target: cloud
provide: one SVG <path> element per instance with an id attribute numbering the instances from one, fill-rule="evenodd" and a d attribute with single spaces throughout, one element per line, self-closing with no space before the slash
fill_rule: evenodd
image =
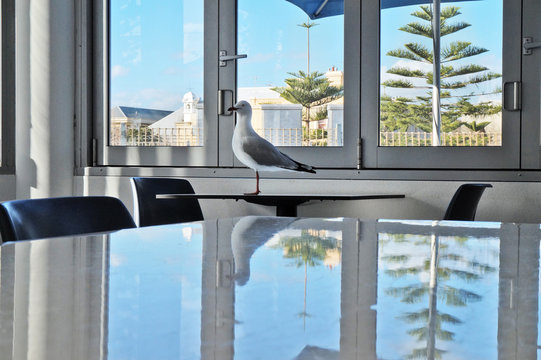
<path id="1" fill-rule="evenodd" d="M 142 58 L 142 49 L 139 47 L 132 50 L 131 53 L 132 59 L 128 61 L 135 65 L 141 62 Z"/>
<path id="2" fill-rule="evenodd" d="M 112 253 L 111 252 L 110 259 L 110 266 L 115 267 L 121 266 L 122 265 L 126 263 L 126 258 L 123 256 L 118 254 Z"/>
<path id="3" fill-rule="evenodd" d="M 111 77 L 114 78 L 127 75 L 129 72 L 129 68 L 121 66 L 122 65 L 116 65 L 111 68 Z"/>
<path id="4" fill-rule="evenodd" d="M 176 66 L 173 66 L 169 67 L 164 70 L 164 74 L 169 75 L 174 75 L 178 74 L 182 72 L 182 69 Z"/>
<path id="5" fill-rule="evenodd" d="M 174 55 L 175 58 L 181 60 L 183 64 L 187 64 L 191 62 L 195 61 L 199 59 L 202 59 L 203 55 L 203 49 L 198 49 L 188 47 L 190 46 L 185 46 L 185 50 Z"/>
<path id="6" fill-rule="evenodd" d="M 126 37 L 137 36 L 141 36 L 141 26 L 139 25 L 135 25 L 137 26 L 132 27 L 129 31 L 121 35 L 121 36 Z"/>
<path id="7" fill-rule="evenodd" d="M 183 27 L 184 34 L 185 33 L 201 33 L 201 35 L 204 31 L 204 25 L 201 23 L 185 23 Z"/>

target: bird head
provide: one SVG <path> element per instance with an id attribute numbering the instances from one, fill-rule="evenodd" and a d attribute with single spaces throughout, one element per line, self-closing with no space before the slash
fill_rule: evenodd
<path id="1" fill-rule="evenodd" d="M 250 112 L 251 112 L 251 107 L 249 103 L 246 101 L 242 100 L 240 101 L 239 101 L 233 106 L 228 109 L 228 111 L 236 111 L 240 114 L 246 114 Z"/>

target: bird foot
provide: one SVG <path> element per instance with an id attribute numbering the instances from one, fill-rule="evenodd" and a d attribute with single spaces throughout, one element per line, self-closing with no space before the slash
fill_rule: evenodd
<path id="1" fill-rule="evenodd" d="M 244 195 L 257 195 L 261 192 L 259 190 L 251 193 L 244 193 Z"/>

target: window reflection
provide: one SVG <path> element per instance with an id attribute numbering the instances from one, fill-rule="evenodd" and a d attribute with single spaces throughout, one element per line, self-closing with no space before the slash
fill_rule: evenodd
<path id="1" fill-rule="evenodd" d="M 109 259 L 107 352 L 110 359 L 183 359 L 198 357 L 200 353 L 201 301 L 202 296 L 201 287 L 202 270 L 201 257 L 203 244 L 201 225 L 176 225 L 162 228 L 158 231 L 152 227 L 138 229 L 140 233 L 134 247 L 133 233 L 113 233 L 109 242 Z"/>
<path id="2" fill-rule="evenodd" d="M 235 334 L 234 345 L 235 359 L 283 359 L 318 354 L 322 356 L 337 356 L 340 348 L 341 256 L 342 229 L 343 224 L 339 223 L 329 229 L 324 225 L 320 228 L 312 228 L 307 224 L 295 219 L 270 217 L 247 217 L 239 220 L 235 225 L 231 235 L 232 247 L 235 264 Z M 277 348 L 275 342 L 277 334 L 270 334 L 280 328 L 281 347 Z M 259 344 L 255 350 L 253 343 Z"/>
<path id="3" fill-rule="evenodd" d="M 441 358 L 443 354 L 466 358 L 497 358 L 499 242 L 495 239 L 483 239 L 465 236 L 418 235 L 379 233 L 378 290 L 377 353 L 381 358 Z"/>

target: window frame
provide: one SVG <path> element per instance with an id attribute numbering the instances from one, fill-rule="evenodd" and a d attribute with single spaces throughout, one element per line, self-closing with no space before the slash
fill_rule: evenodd
<path id="1" fill-rule="evenodd" d="M 15 28 L 16 24 L 15 13 L 15 0 L 1 0 L 1 36 L 2 42 L 1 59 L 1 96 L 2 100 L 1 121 L 1 159 L 0 174 L 15 174 L 15 140 L 16 88 L 15 83 L 16 79 L 15 68 Z"/>
<path id="2" fill-rule="evenodd" d="M 205 106 L 205 148 L 175 147 L 111 147 L 107 145 L 108 141 L 109 60 L 108 53 L 109 0 L 96 1 L 93 8 L 94 18 L 92 22 L 94 35 L 93 52 L 93 97 L 92 136 L 87 142 L 92 151 L 91 160 L 86 160 L 94 166 L 140 166 L 189 167 L 244 167 L 234 156 L 231 147 L 231 138 L 234 126 L 234 118 L 217 114 L 218 100 L 218 89 L 236 89 L 236 66 L 218 67 L 218 47 L 233 52 L 236 48 L 236 12 L 232 10 L 231 3 L 237 4 L 235 0 L 204 0 L 205 12 L 205 58 L 204 62 L 205 76 L 205 88 L 204 92 Z M 350 42 L 352 46 L 345 47 L 344 70 L 352 75 L 345 80 L 344 133 L 344 147 L 314 148 L 282 147 L 283 151 L 303 162 L 309 163 L 321 168 L 357 168 L 357 146 L 359 135 L 359 108 L 353 104 L 358 104 L 360 100 L 359 56 L 360 46 L 359 42 L 360 28 L 356 25 L 360 18 L 360 4 L 354 0 L 345 0 L 344 31 L 345 36 L 344 43 Z M 229 29 L 234 28 L 234 31 L 220 31 L 219 27 Z"/>
<path id="3" fill-rule="evenodd" d="M 356 119 L 357 131 L 345 131 L 350 140 L 344 139 L 345 144 L 350 141 L 346 164 L 335 164 L 336 166 L 319 166 L 322 170 L 316 177 L 310 174 L 310 178 L 376 179 L 422 179 L 427 176 L 442 179 L 449 177 L 453 179 L 489 179 L 488 174 L 495 174 L 495 179 L 529 181 L 540 178 L 541 156 L 540 124 L 541 108 L 535 105 L 541 91 L 540 86 L 541 70 L 538 65 L 541 57 L 541 51 L 534 49 L 533 54 L 527 58 L 519 56 L 521 44 L 514 38 L 512 55 L 519 59 L 518 63 L 523 65 L 522 72 L 517 80 L 521 82 L 523 107 L 519 115 L 520 136 L 516 147 L 521 161 L 510 166 L 502 166 L 499 161 L 492 161 L 495 155 L 487 155 L 489 162 L 485 167 L 478 164 L 465 165 L 461 162 L 443 165 L 441 159 L 450 155 L 449 148 L 431 149 L 434 155 L 425 156 L 429 164 L 409 163 L 402 167 L 384 162 L 372 148 L 378 148 L 368 136 L 367 125 L 374 127 L 376 122 L 372 121 L 374 110 L 370 110 L 370 93 L 372 89 L 366 76 L 367 46 L 377 49 L 378 57 L 376 64 L 379 69 L 379 39 L 364 31 L 373 19 L 369 17 L 371 7 L 379 9 L 379 1 L 359 1 L 345 0 L 345 14 L 358 14 L 349 18 L 345 17 L 345 47 L 351 51 L 344 58 L 344 68 L 348 73 L 345 84 L 346 103 L 359 105 L 345 107 L 345 119 Z M 182 173 L 212 176 L 223 171 L 225 177 L 243 176 L 249 173 L 246 169 L 235 169 L 240 166 L 232 154 L 229 141 L 220 141 L 216 146 L 217 161 L 200 164 L 170 164 L 158 162 L 132 163 L 125 161 L 115 163 L 104 161 L 104 148 L 99 142 L 104 133 L 100 122 L 104 113 L 104 99 L 108 89 L 101 80 L 109 64 L 104 55 L 103 45 L 107 39 L 106 27 L 108 20 L 102 13 L 107 0 L 93 2 L 82 1 L 91 9 L 91 16 L 82 15 L 82 28 L 89 27 L 88 40 L 91 44 L 86 54 L 82 50 L 82 70 L 78 68 L 84 82 L 86 69 L 87 75 L 86 80 L 93 85 L 87 96 L 78 96 L 77 101 L 81 101 L 80 142 L 83 146 L 78 162 L 80 174 L 106 174 L 102 167 L 138 167 L 142 173 L 149 168 L 164 167 L 172 170 L 165 170 L 174 176 L 178 171 L 173 169 L 184 169 Z M 540 10 L 541 5 L 534 0 L 524 0 L 522 8 L 517 0 L 504 0 L 504 12 L 519 5 L 523 23 L 512 25 L 526 35 L 541 39 L 541 32 L 534 19 L 526 16 Z M 218 0 L 205 0 L 205 22 L 221 11 L 217 6 Z M 219 133 L 232 133 L 232 127 L 216 115 Z M 329 162 L 334 161 L 331 149 L 315 149 L 328 152 L 319 152 L 313 157 L 324 158 Z M 214 58 L 206 57 L 204 69 L 211 71 L 217 69 Z M 465 157 L 485 157 L 479 147 L 467 151 Z M 308 178 L 306 174 L 268 175 L 273 178 Z M 213 102 L 206 109 L 216 109 L 218 97 L 211 93 L 207 98 Z M 154 149 L 146 149 L 151 153 L 147 158 L 154 160 L 159 158 Z M 132 149 L 132 157 L 143 158 L 139 149 Z M 171 157 L 171 151 L 164 149 L 167 157 Z M 206 46 L 205 51 L 215 51 L 216 59 L 218 49 L 209 50 Z M 83 169 L 85 167 L 95 167 L 96 171 Z M 516 174 L 527 175 L 517 180 Z M 509 25 L 504 24 L 504 35 Z M 85 66 L 85 55 L 90 65 Z M 209 6 L 214 9 L 210 15 Z"/>
<path id="4" fill-rule="evenodd" d="M 520 131 L 521 111 L 514 111 L 502 110 L 502 127 L 503 141 L 502 146 L 496 147 L 399 147 L 379 146 L 379 115 L 380 63 L 380 31 L 374 32 L 369 29 L 380 29 L 380 8 L 379 1 L 363 1 L 362 33 L 378 35 L 363 37 L 361 75 L 362 79 L 361 118 L 361 133 L 363 144 L 363 168 L 458 169 L 520 169 Z M 503 46 L 505 55 L 502 66 L 502 91 L 504 82 L 521 81 L 520 36 L 520 8 L 515 5 L 513 0 L 503 0 L 503 11 L 504 16 L 503 33 Z M 506 31 L 506 26 L 513 25 L 512 31 Z"/>
<path id="5" fill-rule="evenodd" d="M 110 0 L 101 0 L 94 3 L 92 11 L 94 15 L 92 20 L 94 40 L 92 45 L 93 53 L 93 97 L 92 136 L 90 140 L 92 164 L 98 166 L 216 166 L 218 161 L 217 154 L 218 141 L 216 121 L 217 115 L 211 111 L 217 108 L 217 95 L 209 86 L 204 88 L 204 98 L 207 105 L 204 110 L 205 121 L 204 134 L 204 147 L 146 147 L 124 146 L 109 146 L 109 91 L 110 87 L 109 68 L 109 48 Z M 216 20 L 218 12 L 216 1 L 204 0 L 205 14 L 204 12 L 205 43 L 217 43 L 217 28 L 218 24 Z M 217 81 L 217 64 L 218 52 L 217 47 L 204 46 L 204 65 L 205 81 Z"/>
<path id="6" fill-rule="evenodd" d="M 360 131 L 360 108 L 354 104 L 359 104 L 361 100 L 360 85 L 360 59 L 361 45 L 359 41 L 361 34 L 359 24 L 361 20 L 361 3 L 357 0 L 344 0 L 344 75 L 344 116 L 343 145 L 339 147 L 306 147 L 280 146 L 279 149 L 296 160 L 312 165 L 319 169 L 347 168 L 352 169 L 358 168 L 359 163 L 358 159 L 359 155 L 358 146 Z M 230 42 L 236 43 L 237 37 L 236 28 L 237 22 L 235 18 L 235 30 L 226 35 Z M 221 3 L 228 9 L 236 8 L 236 0 L 226 0 Z M 235 158 L 231 152 L 234 167 L 241 167 L 245 166 Z M 227 143 L 230 150 L 230 138 L 223 137 L 223 142 Z M 236 72 L 229 74 L 229 79 L 235 79 Z M 223 13 L 229 10 L 223 9 Z"/>

